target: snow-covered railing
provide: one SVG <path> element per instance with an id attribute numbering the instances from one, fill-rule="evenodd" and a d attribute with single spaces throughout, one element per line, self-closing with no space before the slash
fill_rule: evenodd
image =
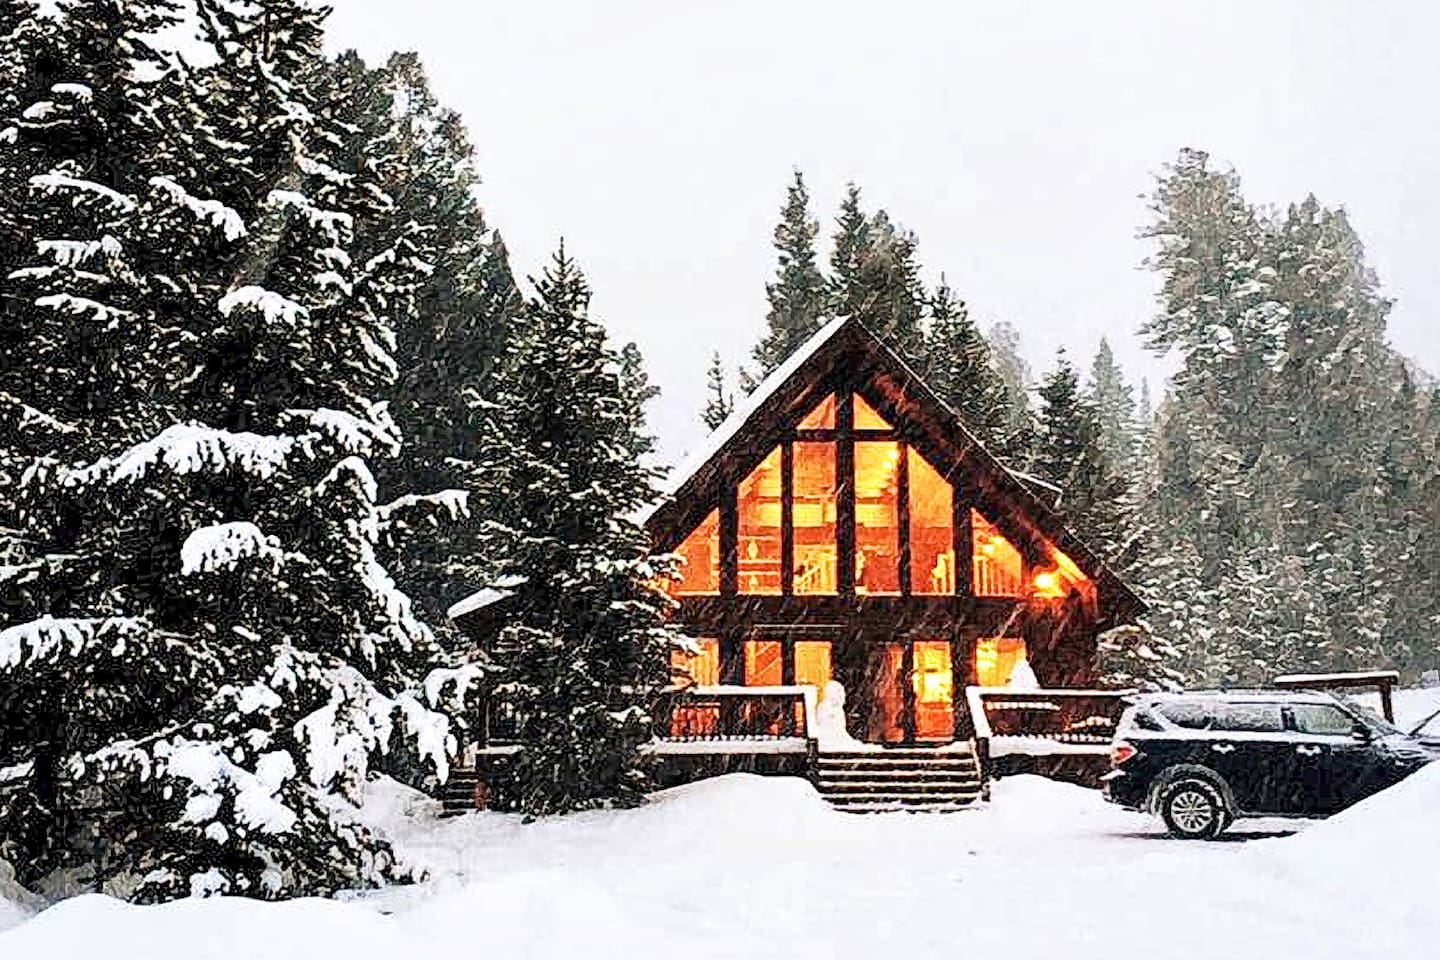
<path id="1" fill-rule="evenodd" d="M 770 686 L 716 685 L 691 687 L 668 694 L 658 717 L 657 738 L 672 742 L 713 741 L 771 741 L 781 739 L 813 739 L 817 690 L 811 685 Z"/>
<path id="2" fill-rule="evenodd" d="M 969 686 L 965 693 L 975 732 L 976 747 L 983 764 L 989 757 L 1013 754 L 1044 756 L 1090 755 L 1107 752 L 1120 716 L 1134 690 L 1060 689 L 1025 689 Z"/>
<path id="3" fill-rule="evenodd" d="M 1330 691 L 1361 688 L 1378 690 L 1381 702 L 1382 712 L 1388 721 L 1394 723 L 1393 689 L 1399 682 L 1399 672 L 1392 670 L 1376 670 L 1334 673 L 1290 674 L 1275 677 L 1273 683 L 1278 688 Z"/>

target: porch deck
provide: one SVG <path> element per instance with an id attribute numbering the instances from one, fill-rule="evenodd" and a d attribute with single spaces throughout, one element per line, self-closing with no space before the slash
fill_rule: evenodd
<path id="1" fill-rule="evenodd" d="M 757 687 L 719 685 L 670 691 L 657 712 L 656 738 L 641 749 L 653 758 L 657 785 L 668 786 L 733 772 L 806 777 L 838 808 L 859 812 L 887 810 L 944 811 L 961 809 L 987 796 L 991 779 L 1026 771 L 1089 784 L 1108 768 L 1109 746 L 1126 697 L 1135 691 L 968 687 L 954 707 L 967 712 L 969 723 L 956 726 L 976 731 L 972 739 L 927 743 L 868 743 L 853 739 L 843 730 L 824 729 L 817 714 L 817 690 L 809 685 Z M 519 748 L 501 736 L 476 749 L 472 763 L 460 765 L 445 792 L 447 811 L 471 809 L 486 795 L 484 783 L 503 777 L 504 767 Z"/>

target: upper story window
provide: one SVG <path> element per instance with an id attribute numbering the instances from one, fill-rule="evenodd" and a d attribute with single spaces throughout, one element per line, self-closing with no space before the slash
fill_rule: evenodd
<path id="1" fill-rule="evenodd" d="M 800 595 L 833 594 L 837 592 L 837 555 L 838 489 L 837 488 L 836 442 L 795 442 L 793 446 L 793 495 L 792 499 L 793 539 L 793 593 Z"/>
<path id="2" fill-rule="evenodd" d="M 777 447 L 740 484 L 737 491 L 738 535 L 738 581 L 740 592 L 751 594 L 781 594 L 782 500 L 781 450 Z"/>
<path id="3" fill-rule="evenodd" d="M 834 596 L 852 583 L 856 596 L 951 596 L 964 591 L 978 597 L 1064 599 L 1094 587 L 1068 556 L 1041 540 L 1035 545 L 1045 559 L 1032 567 L 991 518 L 970 507 L 970 583 L 956 567 L 956 488 L 863 396 L 827 395 L 795 423 L 795 427 L 732 489 L 735 500 L 734 588 L 742 595 Z M 683 562 L 680 580 L 670 588 L 676 596 L 717 595 L 728 569 L 722 573 L 721 510 L 712 510 L 676 550 Z M 841 555 L 841 544 L 854 546 Z"/>
<path id="4" fill-rule="evenodd" d="M 712 510 L 701 523 L 674 552 L 682 559 L 678 580 L 672 581 L 670 592 L 676 596 L 699 595 L 715 595 L 719 593 L 720 581 L 719 511 Z"/>
<path id="5" fill-rule="evenodd" d="M 976 596 L 1005 597 L 1019 597 L 1024 595 L 1023 560 L 1019 552 L 982 513 L 971 509 L 973 591 Z"/>

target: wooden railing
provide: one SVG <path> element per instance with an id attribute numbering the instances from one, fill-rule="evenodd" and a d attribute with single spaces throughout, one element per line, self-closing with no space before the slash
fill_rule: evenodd
<path id="1" fill-rule="evenodd" d="M 815 688 L 807 686 L 747 687 L 741 686 L 698 686 L 668 693 L 656 713 L 656 736 L 662 740 L 679 741 L 732 741 L 810 738 L 815 704 Z"/>
<path id="2" fill-rule="evenodd" d="M 972 686 L 966 689 L 966 701 L 974 724 L 976 751 L 986 789 L 992 759 L 1021 753 L 1029 763 L 1071 763 L 1082 760 L 1089 765 L 1104 758 L 1128 699 L 1135 691 L 989 688 Z"/>

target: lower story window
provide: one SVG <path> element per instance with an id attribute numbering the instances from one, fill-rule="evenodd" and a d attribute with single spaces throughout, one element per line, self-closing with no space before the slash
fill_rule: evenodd
<path id="1" fill-rule="evenodd" d="M 1026 644 L 1023 638 L 1013 637 L 983 638 L 977 641 L 975 652 L 975 662 L 977 682 L 981 687 L 997 687 L 1014 686 L 1035 687 L 1033 672 L 1028 661 Z"/>

